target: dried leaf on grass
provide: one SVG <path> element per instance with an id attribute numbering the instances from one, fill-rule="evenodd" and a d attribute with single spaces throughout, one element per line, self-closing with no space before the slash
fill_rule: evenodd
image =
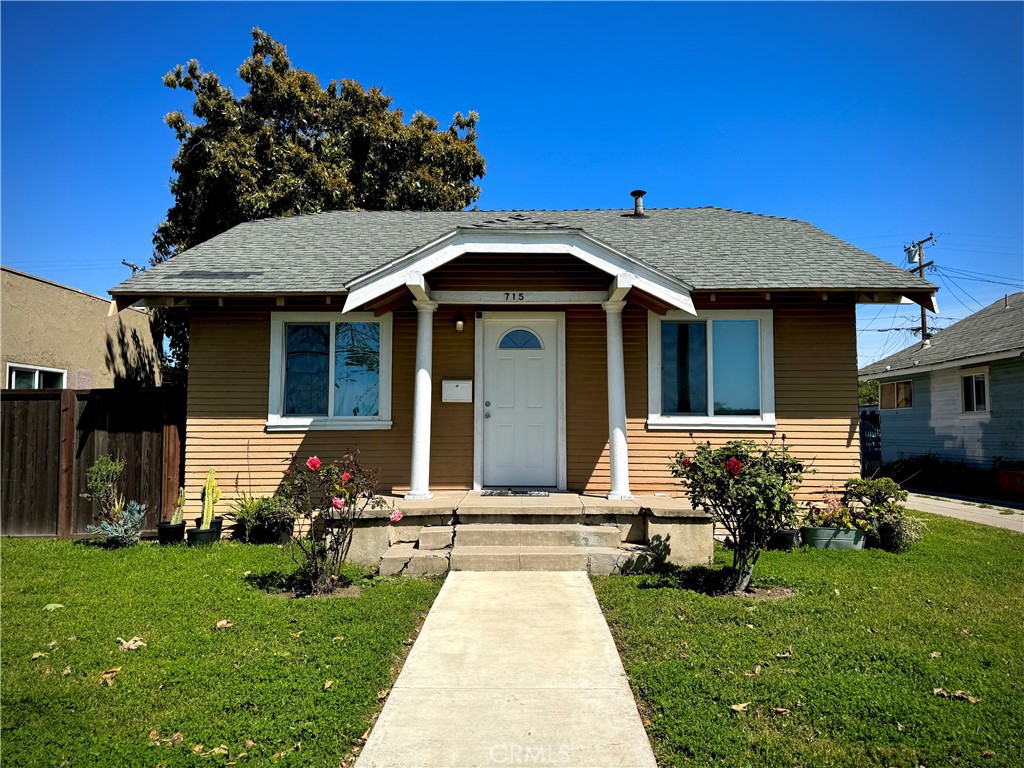
<path id="1" fill-rule="evenodd" d="M 334 681 L 332 680 L 327 680 L 323 685 L 323 690 L 325 691 L 332 687 Z"/>
<path id="2" fill-rule="evenodd" d="M 773 714 L 779 716 L 789 716 L 792 712 L 787 708 L 779 707 L 775 707 L 771 710 Z"/>
<path id="3" fill-rule="evenodd" d="M 112 668 L 105 671 L 101 674 L 100 683 L 107 686 L 113 686 L 113 678 L 121 673 L 122 667 L 115 667 L 117 668 Z"/>
<path id="4" fill-rule="evenodd" d="M 62 676 L 65 677 L 69 676 L 72 672 L 72 668 L 71 665 L 67 665 L 63 670 L 62 672 Z"/>
<path id="5" fill-rule="evenodd" d="M 61 609 L 63 609 L 66 607 L 62 604 L 56 603 L 49 603 L 43 607 L 43 610 L 50 612 Z"/>
<path id="6" fill-rule="evenodd" d="M 217 621 L 215 625 L 215 629 L 226 629 L 234 626 L 234 623 L 227 619 L 222 619 Z"/>
<path id="7" fill-rule="evenodd" d="M 755 665 L 752 671 L 745 672 L 744 675 L 747 676 L 759 676 L 762 671 L 761 665 Z"/>
<path id="8" fill-rule="evenodd" d="M 750 702 L 743 702 L 745 703 L 734 704 L 729 707 L 733 712 L 742 713 L 747 712 Z"/>
<path id="9" fill-rule="evenodd" d="M 157 741 L 159 738 L 159 732 L 154 729 L 149 732 L 148 736 L 149 740 L 153 741 Z"/>
<path id="10" fill-rule="evenodd" d="M 792 646 L 788 646 L 783 652 L 776 654 L 776 658 L 787 658 L 793 656 Z"/>
<path id="11" fill-rule="evenodd" d="M 45 658 L 47 658 L 49 654 L 42 652 L 36 652 L 32 654 L 31 660 L 36 661 Z"/>
<path id="12" fill-rule="evenodd" d="M 122 652 L 136 650 L 142 647 L 146 647 L 146 644 L 141 637 L 135 636 L 127 641 L 120 637 L 116 638 L 119 648 Z"/>
<path id="13" fill-rule="evenodd" d="M 939 658 L 942 656 L 941 652 L 935 651 L 934 651 L 930 653 L 930 658 Z"/>

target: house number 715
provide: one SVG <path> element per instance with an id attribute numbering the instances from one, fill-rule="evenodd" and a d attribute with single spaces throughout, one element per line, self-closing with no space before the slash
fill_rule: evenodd
<path id="1" fill-rule="evenodd" d="M 523 301 L 525 297 L 523 292 L 505 292 L 505 301 Z"/>

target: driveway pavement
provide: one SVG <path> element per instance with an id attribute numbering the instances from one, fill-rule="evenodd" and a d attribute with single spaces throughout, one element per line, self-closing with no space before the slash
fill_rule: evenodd
<path id="1" fill-rule="evenodd" d="M 983 507 L 981 502 L 968 502 L 950 498 L 939 498 L 934 496 L 911 493 L 905 505 L 907 508 L 1008 529 L 1024 533 L 1024 512 L 1017 508 L 1003 505 L 998 502 L 992 502 Z M 1010 510 L 1013 514 L 1000 514 L 1006 510 Z"/>
<path id="2" fill-rule="evenodd" d="M 545 765 L 602 767 L 657 766 L 613 640 L 585 572 L 451 572 L 432 609 L 357 763 L 357 768 L 384 766 L 432 768 L 466 766 Z"/>

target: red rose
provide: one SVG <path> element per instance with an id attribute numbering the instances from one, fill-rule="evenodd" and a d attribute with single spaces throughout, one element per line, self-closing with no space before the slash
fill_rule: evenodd
<path id="1" fill-rule="evenodd" d="M 318 471 L 321 466 L 321 460 L 316 456 L 312 456 L 306 461 L 306 466 L 309 470 L 314 472 Z"/>
<path id="2" fill-rule="evenodd" d="M 687 458 L 684 458 L 682 463 L 684 468 L 688 469 L 691 465 L 692 464 L 691 459 Z"/>
<path id="3" fill-rule="evenodd" d="M 729 459 L 726 463 L 726 470 L 735 476 L 737 476 L 740 474 L 742 467 L 742 463 L 734 457 Z"/>
<path id="4" fill-rule="evenodd" d="M 343 472 L 341 476 L 341 482 L 344 483 L 348 483 L 352 476 L 349 472 Z"/>
<path id="5" fill-rule="evenodd" d="M 345 504 L 344 500 L 338 497 L 334 497 L 331 501 L 332 507 L 336 510 L 340 510 L 344 508 Z"/>

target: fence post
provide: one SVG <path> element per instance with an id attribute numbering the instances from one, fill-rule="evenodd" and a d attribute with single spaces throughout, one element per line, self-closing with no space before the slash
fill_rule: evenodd
<path id="1" fill-rule="evenodd" d="M 162 451 L 162 504 L 160 520 L 165 522 L 169 521 L 176 506 L 179 492 L 181 449 L 181 427 L 178 415 L 181 407 L 179 392 L 167 388 L 163 393 L 163 403 L 164 417 Z"/>
<path id="2" fill-rule="evenodd" d="M 59 491 L 57 533 L 58 538 L 69 539 L 72 534 L 72 516 L 74 496 L 73 476 L 76 435 L 76 420 L 77 400 L 74 390 L 64 388 L 61 392 L 61 400 L 59 431 L 60 438 L 59 461 Z"/>

